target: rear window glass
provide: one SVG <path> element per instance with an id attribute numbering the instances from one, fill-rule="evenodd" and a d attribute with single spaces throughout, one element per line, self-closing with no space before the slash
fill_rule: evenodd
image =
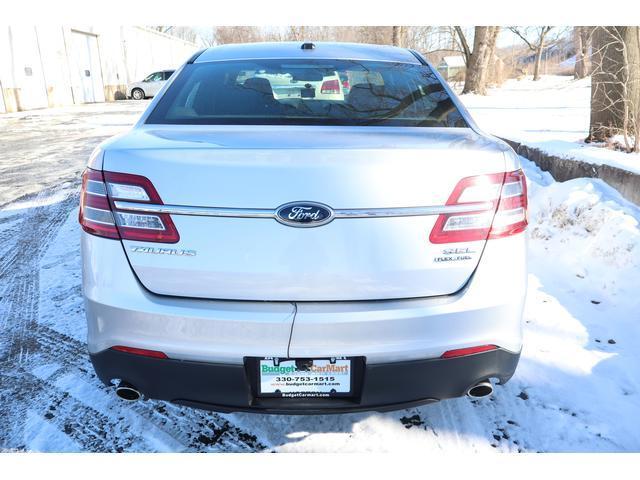
<path id="1" fill-rule="evenodd" d="M 234 125 L 251 124 L 274 125 L 365 125 L 436 127 L 467 127 L 466 123 L 442 85 L 428 66 L 401 63 L 342 60 L 280 60 L 266 59 L 202 63 L 186 65 L 149 116 L 146 124 L 189 124 Z"/>

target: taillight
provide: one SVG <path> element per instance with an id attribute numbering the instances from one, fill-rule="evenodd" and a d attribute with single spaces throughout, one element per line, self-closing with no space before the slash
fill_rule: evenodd
<path id="1" fill-rule="evenodd" d="M 500 238 L 519 233 L 524 231 L 528 223 L 527 218 L 527 210 L 528 204 L 526 178 L 522 170 L 505 173 L 505 179 L 502 188 L 499 204 L 492 225 L 489 239 Z"/>
<path id="2" fill-rule="evenodd" d="M 81 191 L 79 215 L 79 221 L 83 229 L 88 233 L 99 236 L 116 239 L 120 238 L 110 206 L 103 177 L 102 172 L 90 169 L 86 169 L 82 178 L 82 187 Z"/>
<path id="3" fill-rule="evenodd" d="M 137 212 L 130 212 L 123 208 L 116 208 L 115 201 L 125 201 L 162 205 L 163 203 L 159 195 L 149 179 L 138 175 L 110 172 L 105 171 L 104 176 L 110 202 L 118 230 L 122 239 L 167 243 L 177 243 L 179 239 L 179 234 L 169 214 L 149 214 Z"/>
<path id="4" fill-rule="evenodd" d="M 457 185 L 445 205 L 463 207 L 469 204 L 469 211 L 465 211 L 439 215 L 429 237 L 431 243 L 437 244 L 475 241 L 505 237 L 524 231 L 527 224 L 527 201 L 526 178 L 521 170 L 511 172 L 476 176 L 464 178 Z M 479 211 L 476 206 L 483 203 L 491 206 Z"/>
<path id="5" fill-rule="evenodd" d="M 321 93 L 324 94 L 337 94 L 341 93 L 341 89 L 339 80 L 335 79 L 337 80 L 328 80 L 323 82 L 321 86 Z"/>
<path id="6" fill-rule="evenodd" d="M 81 195 L 80 216 L 80 222 L 84 230 L 92 234 L 110 238 L 151 242 L 174 243 L 179 242 L 179 234 L 169 214 L 151 214 L 129 211 L 124 208 L 116 208 L 116 201 L 143 203 L 162 205 L 162 201 L 151 182 L 145 177 L 137 175 L 111 172 L 103 172 L 87 169 L 83 175 L 83 183 Z"/>

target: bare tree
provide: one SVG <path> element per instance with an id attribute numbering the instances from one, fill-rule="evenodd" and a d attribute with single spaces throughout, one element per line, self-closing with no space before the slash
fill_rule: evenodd
<path id="1" fill-rule="evenodd" d="M 303 26 L 289 26 L 288 31 L 287 40 L 294 41 L 302 41 L 306 39 L 305 36 L 307 33 L 307 27 Z"/>
<path id="2" fill-rule="evenodd" d="M 462 93 L 472 93 L 485 95 L 489 69 L 495 54 L 495 46 L 500 27 L 496 26 L 476 26 L 474 29 L 473 50 L 470 49 L 467 39 L 461 27 L 456 26 L 455 29 L 467 66 L 466 71 L 464 88 Z"/>
<path id="3" fill-rule="evenodd" d="M 214 28 L 214 32 L 213 36 L 215 44 L 219 45 L 233 43 L 249 43 L 262 41 L 263 37 L 260 27 L 252 26 L 219 26 Z"/>
<path id="4" fill-rule="evenodd" d="M 206 47 L 229 43 L 237 43 L 267 41 L 338 41 L 380 44 L 391 44 L 413 49 L 425 53 L 462 51 L 457 38 L 454 27 L 410 26 L 264 26 L 258 27 L 242 26 L 232 27 L 224 26 L 204 28 L 198 28 L 198 40 Z M 176 27 L 154 27 L 170 33 Z"/>
<path id="5" fill-rule="evenodd" d="M 609 142 L 614 135 L 623 135 L 624 149 L 629 152 L 640 152 L 640 27 L 614 26 L 595 27 L 593 38 L 593 69 L 591 91 L 591 110 L 589 135 L 586 141 Z"/>
<path id="6" fill-rule="evenodd" d="M 590 54 L 589 52 L 591 44 L 591 38 L 593 31 L 593 27 L 583 26 L 578 26 L 573 29 L 574 42 L 576 50 L 574 78 L 579 79 L 584 78 L 590 74 Z"/>
<path id="7" fill-rule="evenodd" d="M 198 37 L 196 30 L 190 27 L 180 26 L 153 26 L 149 27 L 156 31 L 162 33 L 176 37 L 186 41 L 195 43 Z"/>
<path id="8" fill-rule="evenodd" d="M 472 52 L 470 48 L 464 32 L 460 26 L 456 26 L 454 27 L 456 35 L 453 37 L 458 40 L 458 44 L 464 56 L 465 60 L 465 64 L 468 65 L 470 61 L 470 59 Z M 481 26 L 477 28 L 482 28 Z"/>
<path id="9" fill-rule="evenodd" d="M 560 37 L 556 37 L 552 42 L 547 42 L 547 38 L 554 26 L 528 27 L 522 27 L 512 26 L 508 28 L 521 39 L 522 39 L 531 51 L 535 53 L 534 71 L 533 78 L 534 82 L 540 80 L 540 67 L 543 53 L 546 47 L 550 47 L 554 42 L 555 44 Z M 533 35 L 533 40 L 528 39 Z"/>
<path id="10" fill-rule="evenodd" d="M 393 43 L 393 27 L 387 26 L 360 26 L 355 28 L 356 37 L 358 42 L 375 44 L 388 45 Z"/>
<path id="11" fill-rule="evenodd" d="M 207 30 L 201 29 L 198 39 L 202 47 L 211 47 L 216 45 L 216 27 L 209 27 Z"/>
<path id="12" fill-rule="evenodd" d="M 401 47 L 403 43 L 403 27 L 401 26 L 393 26 L 392 29 L 392 44 L 395 46 Z"/>
<path id="13" fill-rule="evenodd" d="M 429 52 L 434 44 L 433 37 L 437 27 L 427 26 L 409 26 L 403 27 L 404 39 L 404 46 L 421 52 Z"/>

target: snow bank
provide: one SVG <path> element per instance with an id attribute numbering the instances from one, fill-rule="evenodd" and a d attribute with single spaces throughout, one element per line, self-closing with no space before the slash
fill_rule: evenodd
<path id="1" fill-rule="evenodd" d="M 640 210 L 622 198 L 619 193 L 600 180 L 583 178 L 562 182 L 552 182 L 545 174 L 542 185 L 531 181 L 530 210 L 530 225 L 529 230 L 532 253 L 540 255 L 555 253 L 554 258 L 578 278 L 599 285 L 607 295 L 631 295 L 631 288 L 635 288 L 640 265 L 640 233 L 639 226 Z M 540 171 L 533 173 L 530 165 L 526 173 L 541 178 Z"/>
<path id="2" fill-rule="evenodd" d="M 640 279 L 640 211 L 602 181 L 591 179 L 576 179 L 561 183 L 554 182 L 548 173 L 541 172 L 532 162 L 522 159 L 530 187 L 529 266 L 529 287 L 524 317 L 525 327 L 524 350 L 514 379 L 507 389 L 519 388 L 538 411 L 534 417 L 519 421 L 529 448 L 559 451 L 637 451 L 640 447 L 640 356 L 637 350 L 640 340 L 639 316 L 640 301 L 637 290 Z"/>
<path id="3" fill-rule="evenodd" d="M 480 127 L 491 134 L 518 142 L 562 158 L 574 159 L 598 165 L 604 164 L 624 169 L 636 173 L 640 173 L 640 155 L 610 150 L 594 144 L 585 144 L 584 140 L 588 135 L 590 111 L 590 78 L 576 80 L 568 76 L 543 76 L 539 81 L 533 82 L 530 76 L 522 80 L 511 79 L 505 82 L 501 87 L 490 89 L 487 96 L 465 95 L 460 97 Z"/>

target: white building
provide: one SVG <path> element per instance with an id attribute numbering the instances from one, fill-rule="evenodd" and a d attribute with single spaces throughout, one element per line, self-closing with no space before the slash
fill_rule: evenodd
<path id="1" fill-rule="evenodd" d="M 140 80 L 153 71 L 167 69 L 174 69 L 189 58 L 198 48 L 195 44 L 142 27 L 42 26 L 13 26 L 0 28 L 0 113 L 83 103 L 110 101 L 123 98 L 126 86 L 130 82 Z"/>

